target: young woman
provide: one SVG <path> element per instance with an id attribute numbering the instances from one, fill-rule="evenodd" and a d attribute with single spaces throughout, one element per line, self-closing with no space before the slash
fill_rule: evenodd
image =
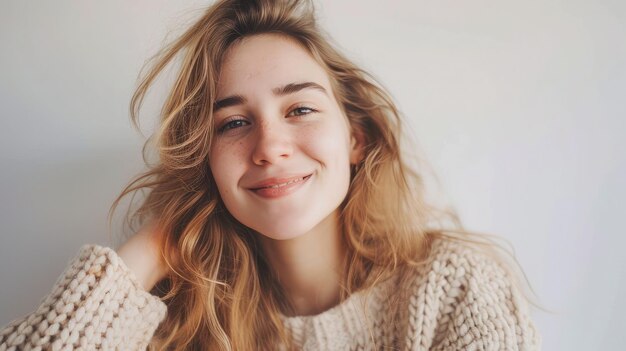
<path id="1" fill-rule="evenodd" d="M 0 350 L 31 349 L 90 349 L 263 350 L 286 349 L 329 350 L 395 349 L 402 350 L 526 350 L 539 349 L 540 337 L 529 316 L 520 282 L 508 264 L 477 235 L 464 231 L 459 223 L 447 229 L 440 212 L 426 203 L 421 175 L 408 167 L 400 145 L 402 119 L 388 94 L 369 76 L 332 47 L 315 24 L 312 5 L 304 1 L 224 0 L 214 3 L 192 27 L 162 51 L 136 91 L 131 104 L 134 123 L 145 94 L 161 72 L 179 57 L 181 66 L 163 109 L 160 127 L 154 136 L 160 160 L 124 190 L 112 207 L 124 196 L 145 188 L 149 193 L 132 217 L 142 228 L 116 250 L 96 245 L 84 245 L 36 312 L 10 324 L 0 334 Z"/>

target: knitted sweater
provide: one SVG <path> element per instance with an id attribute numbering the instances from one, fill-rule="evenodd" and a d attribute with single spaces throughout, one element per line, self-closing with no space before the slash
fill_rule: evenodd
<path id="1" fill-rule="evenodd" d="M 540 348 L 541 338 L 529 315 L 527 306 L 501 266 L 484 254 L 460 243 L 438 240 L 434 245 L 427 264 L 408 279 L 390 279 L 378 284 L 367 293 L 362 291 L 353 294 L 336 306 L 315 316 L 281 317 L 297 345 L 304 350 L 378 350 L 382 349 L 411 350 L 536 350 Z M 95 245 L 84 245 L 56 282 L 51 293 L 44 298 L 36 311 L 9 324 L 0 331 L 0 350 L 145 350 L 156 329 L 167 313 L 167 306 L 157 297 L 144 290 L 134 275 L 112 248 Z M 392 296 L 405 296 L 394 303 L 395 309 L 391 305 Z"/>

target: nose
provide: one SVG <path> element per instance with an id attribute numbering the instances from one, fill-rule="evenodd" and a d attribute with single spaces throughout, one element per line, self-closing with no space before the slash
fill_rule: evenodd
<path id="1" fill-rule="evenodd" d="M 290 157 L 293 151 L 293 146 L 291 141 L 291 137 L 287 129 L 289 126 L 283 124 L 279 121 L 266 121 L 259 124 L 256 133 L 256 138 L 252 157 L 255 164 L 259 165 L 274 164 L 283 159 Z"/>

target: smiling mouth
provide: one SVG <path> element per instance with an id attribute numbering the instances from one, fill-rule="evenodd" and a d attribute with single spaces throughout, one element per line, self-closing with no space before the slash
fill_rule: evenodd
<path id="1" fill-rule="evenodd" d="M 309 175 L 299 178 L 294 179 L 287 182 L 259 188 L 253 188 L 250 190 L 257 191 L 255 190 L 266 189 L 275 189 L 284 187 L 291 184 L 301 182 L 307 180 L 313 174 L 309 174 Z"/>

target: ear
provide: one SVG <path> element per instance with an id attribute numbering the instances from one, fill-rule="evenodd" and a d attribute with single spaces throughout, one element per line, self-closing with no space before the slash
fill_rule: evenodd
<path id="1" fill-rule="evenodd" d="M 364 136 L 359 129 L 354 129 L 351 134 L 351 141 L 350 160 L 350 164 L 357 164 L 362 161 L 364 157 L 365 140 Z"/>

